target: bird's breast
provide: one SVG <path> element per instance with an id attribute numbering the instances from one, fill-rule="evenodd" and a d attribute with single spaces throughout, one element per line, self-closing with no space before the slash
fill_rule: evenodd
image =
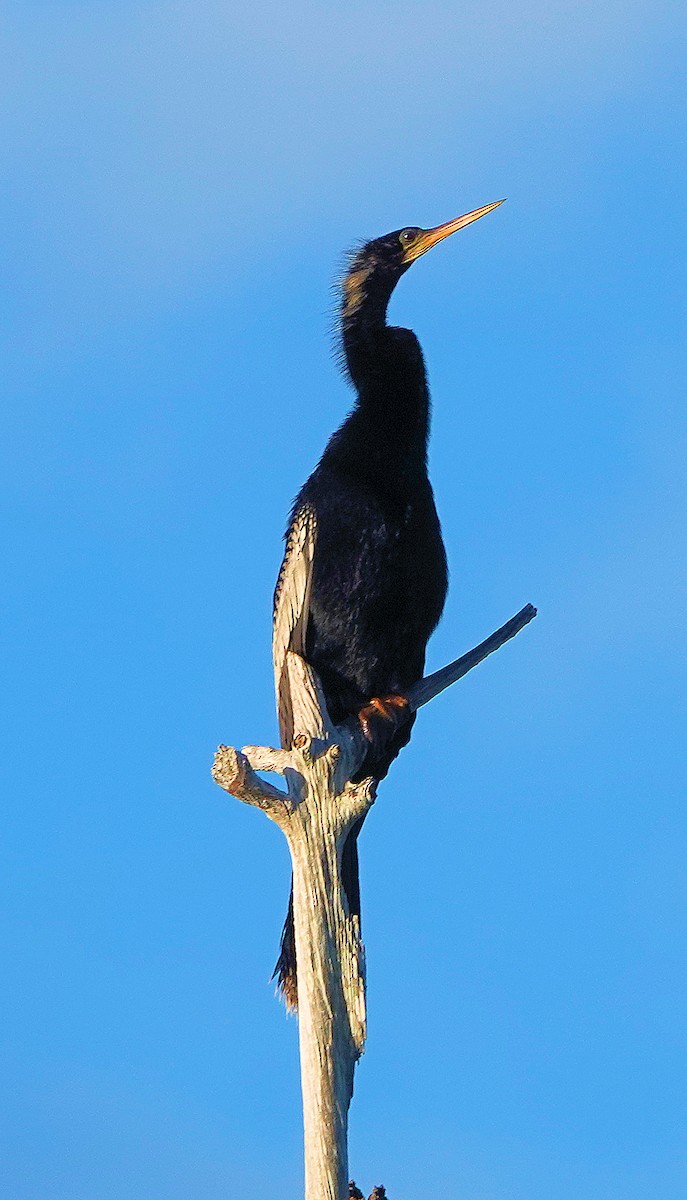
<path id="1" fill-rule="evenodd" d="M 307 644 L 308 659 L 327 680 L 337 679 L 363 698 L 408 686 L 422 673 L 426 643 L 441 614 L 447 587 L 445 552 L 429 483 L 400 498 L 391 487 L 369 488 L 341 479 L 332 480 L 307 502 L 315 504 L 317 519 L 317 542 L 314 562 Z"/>

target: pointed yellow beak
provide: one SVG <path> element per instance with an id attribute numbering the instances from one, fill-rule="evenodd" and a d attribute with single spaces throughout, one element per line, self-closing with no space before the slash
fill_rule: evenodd
<path id="1" fill-rule="evenodd" d="M 505 200 L 500 200 L 474 210 L 427 231 L 423 231 L 407 249 L 403 257 L 403 262 L 407 264 L 411 263 L 445 238 L 457 231 L 476 221 L 501 205 Z"/>

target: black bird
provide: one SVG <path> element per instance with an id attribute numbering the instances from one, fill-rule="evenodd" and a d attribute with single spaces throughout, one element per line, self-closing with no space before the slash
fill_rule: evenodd
<path id="1" fill-rule="evenodd" d="M 336 724 L 357 715 L 370 747 L 357 777 L 382 779 L 410 736 L 414 719 L 403 693 L 423 675 L 427 641 L 442 614 L 447 588 L 446 557 L 427 468 L 430 403 L 424 360 L 418 340 L 412 331 L 386 325 L 387 307 L 395 285 L 412 263 L 441 240 L 498 207 L 499 200 L 432 229 L 406 228 L 368 242 L 353 256 L 343 282 L 340 320 L 344 365 L 357 393 L 356 406 L 329 442 L 320 461 L 294 501 L 286 537 L 286 549 L 274 597 L 273 656 L 282 745 L 290 748 L 294 733 L 284 667 L 287 650 L 299 652 L 319 675 L 330 715 Z M 281 953 L 275 972 L 289 1007 L 297 1004 L 292 903 L 282 935 Z M 360 916 L 357 846 L 360 825 L 352 830 L 343 851 L 342 876 L 350 912 Z"/>

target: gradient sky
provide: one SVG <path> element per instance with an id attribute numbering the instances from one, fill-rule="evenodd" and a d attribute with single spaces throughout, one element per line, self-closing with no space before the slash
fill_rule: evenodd
<path id="1" fill-rule="evenodd" d="M 687 376 L 685 346 L 685 12 L 683 0 L 445 3 L 254 3 L 7 0 L 2 18 L 4 319 L 1 498 L 3 590 L 2 1088 L 2 1195 L 10 1200 L 254 1200 L 300 1194 L 301 1146 L 296 1027 L 275 1000 L 269 980 L 288 892 L 289 866 L 280 833 L 214 787 L 208 773 L 215 744 L 274 741 L 269 612 L 288 504 L 352 399 L 331 358 L 332 284 L 346 247 L 408 223 L 428 226 L 505 195 L 508 203 L 413 266 L 394 296 L 391 319 L 416 329 L 426 351 L 434 400 L 431 469 L 452 571 L 450 602 L 430 650 L 431 669 L 466 650 L 530 600 L 541 610 L 535 624 L 428 709 L 383 788 L 362 840 L 362 885 L 369 974 L 369 1039 L 351 1112 L 351 1171 L 366 1190 L 383 1181 L 392 1200 L 683 1200 L 687 1193 L 685 680 Z"/>

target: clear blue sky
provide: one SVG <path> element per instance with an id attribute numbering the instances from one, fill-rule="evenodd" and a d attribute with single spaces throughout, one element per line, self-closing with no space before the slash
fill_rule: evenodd
<path id="1" fill-rule="evenodd" d="M 405 224 L 431 225 L 505 195 L 509 203 L 419 262 L 397 288 L 391 316 L 420 334 L 435 397 L 431 468 L 453 575 L 449 603 L 429 656 L 432 668 L 470 647 L 529 600 L 541 609 L 535 624 L 422 714 L 413 740 L 382 789 L 361 844 L 371 1032 L 352 1107 L 351 1171 L 367 1189 L 383 1180 L 392 1200 L 683 1200 L 687 1193 L 685 677 L 687 377 L 685 347 L 685 8 L 681 0 L 324 3 L 215 0 L 8 2 L 3 19 L 3 382 L 1 465 L 3 592 L 2 1104 L 4 1196 L 11 1200 L 253 1200 L 300 1194 L 301 1156 L 296 1026 L 274 1000 L 269 980 L 288 891 L 288 856 L 278 831 L 214 787 L 208 770 L 216 743 L 274 740 L 269 611 L 288 503 L 352 400 L 330 357 L 331 283 L 347 246 Z"/>

